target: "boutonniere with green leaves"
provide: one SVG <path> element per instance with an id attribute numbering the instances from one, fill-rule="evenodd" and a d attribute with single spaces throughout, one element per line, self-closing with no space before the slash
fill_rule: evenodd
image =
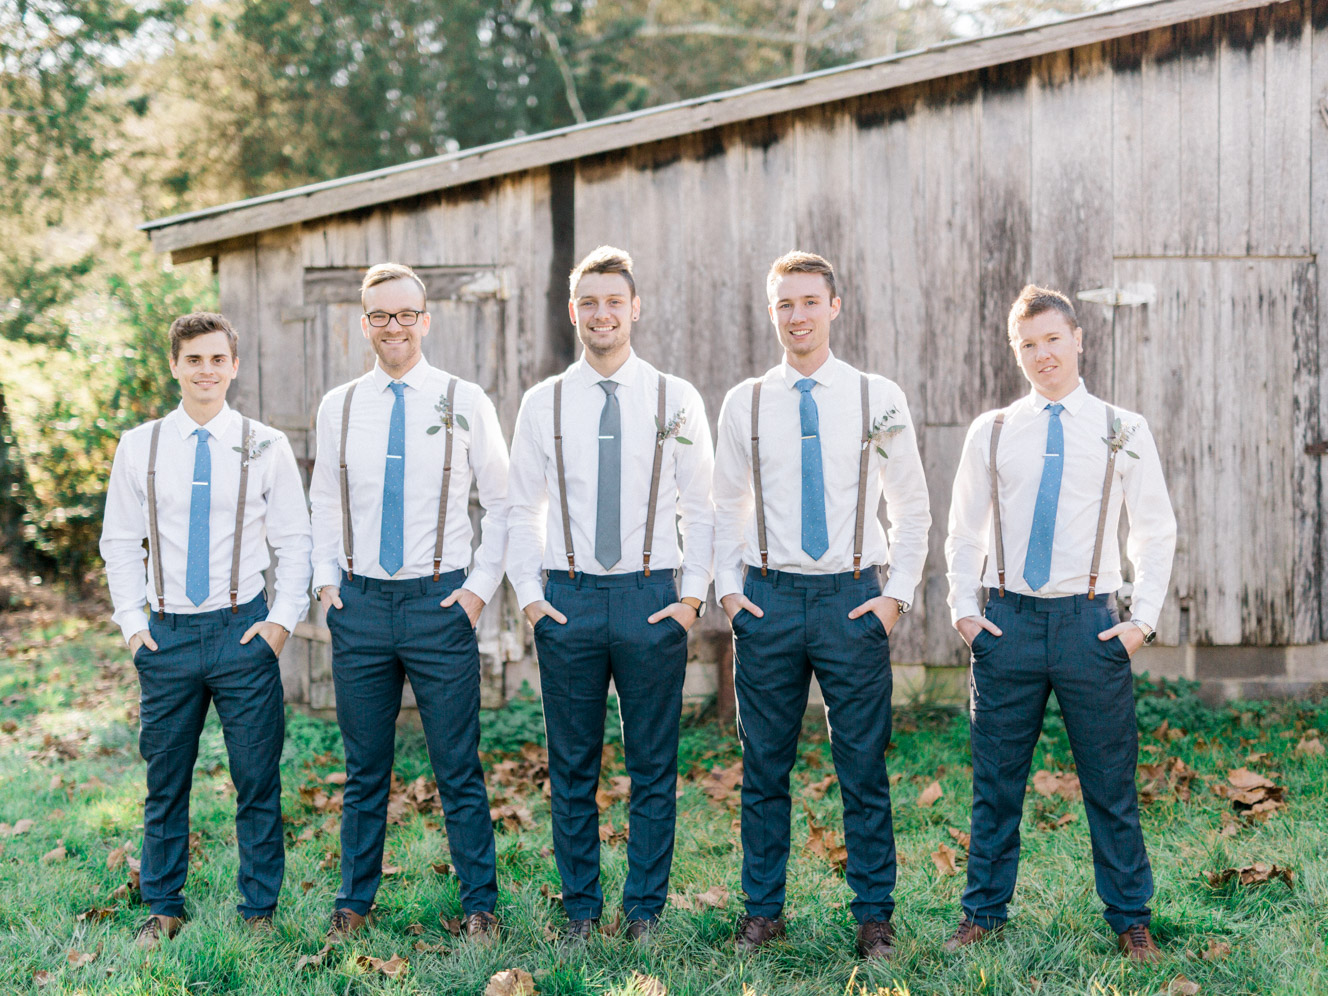
<path id="1" fill-rule="evenodd" d="M 1123 450 L 1129 456 L 1137 460 L 1139 459 L 1138 454 L 1125 448 L 1127 443 L 1138 427 L 1137 423 L 1125 425 L 1119 416 L 1113 420 L 1111 437 L 1101 437 L 1112 453 L 1117 454 Z"/>
<path id="2" fill-rule="evenodd" d="M 438 433 L 441 429 L 446 428 L 451 432 L 454 424 L 464 430 L 469 430 L 468 420 L 458 413 L 454 413 L 446 395 L 442 393 L 434 407 L 439 419 L 438 424 L 429 426 L 426 431 L 431 435 Z"/>
<path id="3" fill-rule="evenodd" d="M 884 460 L 889 458 L 883 447 L 891 438 L 904 430 L 906 425 L 897 421 L 898 411 L 897 407 L 893 407 L 882 415 L 876 418 L 864 446 L 870 444 L 874 445 L 877 452 Z"/>
<path id="4" fill-rule="evenodd" d="M 257 460 L 275 439 L 271 437 L 259 441 L 256 431 L 251 430 L 247 437 L 240 446 L 232 446 L 233 451 L 240 453 L 249 461 Z"/>
<path id="5" fill-rule="evenodd" d="M 660 425 L 658 417 L 656 417 L 657 431 L 657 443 L 661 445 L 669 438 L 674 438 L 678 444 L 692 445 L 692 441 L 680 435 L 681 430 L 687 419 L 687 413 L 685 408 L 677 411 L 666 424 Z"/>

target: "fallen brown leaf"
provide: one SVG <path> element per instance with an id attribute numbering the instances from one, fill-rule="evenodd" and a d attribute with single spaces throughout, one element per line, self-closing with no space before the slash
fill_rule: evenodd
<path id="1" fill-rule="evenodd" d="M 715 885 L 703 892 L 696 895 L 695 900 L 699 905 L 718 909 L 725 909 L 729 901 L 729 890 L 723 885 Z"/>
<path id="2" fill-rule="evenodd" d="M 343 771 L 330 773 L 323 778 L 324 784 L 333 785 L 344 785 L 347 780 L 347 774 Z"/>
<path id="3" fill-rule="evenodd" d="M 803 791 L 813 800 L 819 800 L 823 798 L 830 787 L 837 782 L 837 776 L 832 772 L 819 781 L 808 784 Z"/>
<path id="4" fill-rule="evenodd" d="M 625 826 L 621 828 L 616 828 L 611 820 L 600 826 L 598 831 L 601 842 L 607 845 L 613 845 L 627 840 L 628 836 L 628 828 Z"/>
<path id="5" fill-rule="evenodd" d="M 1204 960 L 1209 961 L 1215 961 L 1223 959 L 1231 953 L 1231 947 L 1229 943 L 1210 938 L 1207 949 L 1200 953 L 1199 957 Z"/>
<path id="6" fill-rule="evenodd" d="M 47 864 L 64 861 L 68 855 L 63 843 L 63 839 L 57 840 L 57 846 L 42 856 L 40 860 L 42 864 Z"/>
<path id="7" fill-rule="evenodd" d="M 1276 879 L 1282 879 L 1288 887 L 1294 887 L 1294 873 L 1292 869 L 1262 862 L 1238 868 L 1227 868 L 1219 872 L 1211 872 L 1206 875 L 1210 886 L 1216 887 L 1236 878 L 1241 886 L 1266 883 Z"/>
<path id="8" fill-rule="evenodd" d="M 847 860 L 847 849 L 845 844 L 841 843 L 837 834 L 817 822 L 813 813 L 804 803 L 808 821 L 808 833 L 807 850 L 825 860 L 835 871 L 844 872 Z"/>
<path id="9" fill-rule="evenodd" d="M 970 841 L 970 833 L 968 832 L 959 830 L 955 828 L 950 828 L 949 832 L 951 836 L 958 844 L 962 848 L 966 851 L 969 849 Z"/>
<path id="10" fill-rule="evenodd" d="M 93 907 L 77 915 L 75 920 L 84 921 L 98 922 L 115 916 L 117 910 L 107 907 L 105 908 Z"/>
<path id="11" fill-rule="evenodd" d="M 668 991 L 665 985 L 655 977 L 634 971 L 629 980 L 635 991 L 642 996 L 668 996 Z"/>
<path id="12" fill-rule="evenodd" d="M 408 970 L 409 965 L 408 960 L 398 955 L 386 960 L 365 955 L 361 955 L 356 958 L 356 964 L 365 972 L 376 972 L 388 977 L 396 977 L 403 976 Z"/>
<path id="13" fill-rule="evenodd" d="M 926 808 L 931 806 L 943 796 L 944 792 L 938 781 L 933 781 L 920 793 L 915 803 L 920 807 Z"/>
<path id="14" fill-rule="evenodd" d="M 1196 983 L 1181 975 L 1171 980 L 1165 992 L 1165 996 L 1196 996 L 1200 991 L 1201 987 Z"/>
<path id="15" fill-rule="evenodd" d="M 461 930 L 461 923 L 459 919 L 454 917 L 450 918 L 444 916 L 440 910 L 439 918 L 440 923 L 445 930 L 453 936 L 460 936 Z"/>
<path id="16" fill-rule="evenodd" d="M 38 970 L 32 977 L 32 981 L 38 988 L 42 988 L 54 980 L 55 976 L 50 972 L 46 970 Z"/>
<path id="17" fill-rule="evenodd" d="M 1297 744 L 1295 748 L 1295 752 L 1311 756 L 1323 756 L 1326 749 L 1318 737 L 1304 737 Z"/>
<path id="18" fill-rule="evenodd" d="M 67 963 L 72 968 L 77 968 L 85 966 L 97 960 L 102 950 L 102 945 L 99 943 L 96 949 L 91 952 L 80 952 L 76 950 L 70 950 L 67 954 Z"/>
<path id="19" fill-rule="evenodd" d="M 616 910 L 612 919 L 605 922 L 601 920 L 600 929 L 601 936 L 608 937 L 616 937 L 620 932 L 622 924 L 622 910 Z"/>
<path id="20" fill-rule="evenodd" d="M 321 966 L 325 957 L 333 948 L 332 944 L 328 943 L 314 955 L 309 955 L 301 956 L 297 961 L 295 965 L 295 971 L 299 971 L 307 967 L 316 967 Z"/>
<path id="21" fill-rule="evenodd" d="M 438 875 L 443 876 L 450 875 L 452 868 L 447 862 L 431 863 L 432 870 Z"/>
<path id="22" fill-rule="evenodd" d="M 8 836 L 17 836 L 26 833 L 32 829 L 35 823 L 32 819 L 25 818 L 17 821 L 12 827 L 6 823 L 0 823 L 0 834 Z"/>
<path id="23" fill-rule="evenodd" d="M 391 865 L 384 863 L 381 868 L 381 875 L 384 877 L 395 875 L 401 873 L 402 867 Z"/>
<path id="24" fill-rule="evenodd" d="M 1056 773 L 1040 770 L 1033 775 L 1033 787 L 1038 794 L 1044 797 L 1058 795 L 1068 801 L 1074 801 L 1082 798 L 1082 792 L 1078 775 L 1072 772 L 1060 772 Z"/>
<path id="25" fill-rule="evenodd" d="M 312 881 L 307 880 L 301 881 L 300 886 L 303 893 L 306 893 L 314 888 L 316 884 Z"/>
<path id="26" fill-rule="evenodd" d="M 956 875 L 958 871 L 955 861 L 957 853 L 954 849 L 941 842 L 936 851 L 932 852 L 931 857 L 939 872 L 944 876 Z"/>
<path id="27" fill-rule="evenodd" d="M 436 953 L 446 951 L 448 946 L 445 942 L 441 941 L 432 943 L 422 940 L 418 940 L 413 944 L 413 949 L 418 952 L 425 953 Z"/>
<path id="28" fill-rule="evenodd" d="M 110 851 L 107 858 L 106 866 L 108 870 L 114 870 L 124 865 L 129 852 L 129 844 L 127 843 Z"/>
<path id="29" fill-rule="evenodd" d="M 519 968 L 501 971 L 491 976 L 482 996 L 534 996 L 536 990 L 533 977 L 527 972 Z"/>

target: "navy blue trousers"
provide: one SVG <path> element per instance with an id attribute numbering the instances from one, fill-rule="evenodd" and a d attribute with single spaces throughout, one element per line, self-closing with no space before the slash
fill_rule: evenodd
<path id="1" fill-rule="evenodd" d="M 1019 827 L 1031 761 L 1041 730 L 1049 692 L 1056 692 L 1080 780 L 1090 833 L 1096 890 L 1106 906 L 1105 919 L 1118 934 L 1134 923 L 1149 923 L 1153 881 L 1140 826 L 1135 779 L 1138 739 L 1129 655 L 1118 638 L 1100 642 L 1096 635 L 1119 622 L 1113 596 L 1034 598 L 991 590 L 985 614 L 1004 634 L 979 633 L 972 646 L 971 726 L 974 790 L 967 884 L 961 903 L 966 914 L 984 928 L 1002 923 L 1015 888 L 1020 849 Z"/>
<path id="2" fill-rule="evenodd" d="M 816 676 L 824 698 L 833 759 L 842 792 L 844 833 L 847 852 L 846 880 L 856 895 L 851 909 L 858 922 L 887 921 L 893 913 L 896 858 L 885 753 L 890 741 L 892 677 L 888 637 L 874 612 L 849 620 L 848 611 L 881 593 L 877 570 L 867 570 L 855 581 L 851 572 L 834 575 L 805 575 L 771 570 L 766 577 L 749 567 L 743 593 L 765 612 L 760 618 L 741 610 L 732 621 L 735 640 L 734 681 L 744 765 L 741 829 L 743 852 L 742 880 L 748 914 L 773 917 L 783 910 L 790 841 L 790 772 L 794 763 L 812 675 Z"/>
<path id="3" fill-rule="evenodd" d="M 479 758 L 480 662 L 475 633 L 460 603 L 442 609 L 438 604 L 465 581 L 464 571 L 453 571 L 434 581 L 430 577 L 389 581 L 342 576 L 340 591 L 343 608 L 329 610 L 337 716 L 345 749 L 347 770 L 341 827 L 342 881 L 335 905 L 367 916 L 380 883 L 396 731 L 405 677 L 410 677 L 444 811 L 452 863 L 458 876 L 464 913 L 493 912 L 497 897 L 495 847 L 483 770 Z"/>
<path id="4" fill-rule="evenodd" d="M 622 904 L 628 920 L 657 918 L 666 902 L 675 835 L 677 763 L 682 689 L 687 657 L 687 633 L 672 617 L 651 625 L 646 618 L 678 599 L 672 571 L 656 571 L 648 578 L 642 573 L 602 576 L 579 573 L 574 581 L 564 572 L 549 572 L 544 595 L 569 620 L 563 625 L 546 616 L 536 623 L 535 633 L 549 760 L 555 858 L 561 876 L 564 908 L 570 919 L 597 918 L 603 910 L 603 895 L 600 884 L 598 787 L 609 681 L 613 680 L 619 703 L 626 770 L 631 780 L 627 875 Z"/>
<path id="5" fill-rule="evenodd" d="M 157 651 L 142 647 L 133 655 L 140 682 L 140 752 L 148 764 L 140 892 L 153 914 L 180 917 L 184 911 L 183 887 L 187 877 L 189 849 L 189 799 L 199 740 L 210 701 L 216 707 L 228 753 L 231 778 L 237 790 L 236 832 L 239 854 L 238 887 L 243 900 L 237 908 L 245 918 L 269 914 L 275 909 L 284 873 L 284 846 L 281 816 L 279 763 L 284 739 L 283 693 L 277 656 L 260 635 L 241 646 L 239 642 L 247 629 L 267 616 L 266 600 L 262 594 L 233 612 L 228 608 L 197 614 L 152 615 L 149 626 Z"/>

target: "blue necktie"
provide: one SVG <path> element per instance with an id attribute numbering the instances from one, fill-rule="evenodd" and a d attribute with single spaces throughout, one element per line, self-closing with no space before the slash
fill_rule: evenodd
<path id="1" fill-rule="evenodd" d="M 195 606 L 199 606 L 207 599 L 210 589 L 210 533 L 209 529 L 211 472 L 210 449 L 208 444 L 209 434 L 205 428 L 198 428 L 194 433 L 196 440 L 195 462 L 192 481 L 186 575 L 186 595 Z"/>
<path id="2" fill-rule="evenodd" d="M 598 382 L 606 395 L 599 422 L 598 478 L 595 558 L 604 568 L 611 568 L 621 559 L 620 507 L 621 503 L 621 420 L 620 405 L 615 393 L 618 385 L 610 379 Z"/>
<path id="3" fill-rule="evenodd" d="M 1059 417 L 1065 406 L 1059 404 L 1048 404 L 1045 409 L 1050 413 L 1044 459 L 1044 466 L 1037 495 L 1024 568 L 1024 579 L 1033 591 L 1040 590 L 1049 581 L 1056 516 L 1063 471 L 1064 457 L 1063 428 Z"/>
<path id="4" fill-rule="evenodd" d="M 802 549 L 815 560 L 823 556 L 828 548 L 828 539 L 819 430 L 819 412 L 811 391 L 816 382 L 809 377 L 797 381 L 795 385 L 801 393 L 800 402 L 802 487 Z"/>
<path id="5" fill-rule="evenodd" d="M 393 381 L 390 386 L 395 396 L 390 418 L 388 444 L 384 479 L 379 557 L 379 565 L 390 575 L 395 574 L 403 566 L 405 424 L 404 383 Z"/>

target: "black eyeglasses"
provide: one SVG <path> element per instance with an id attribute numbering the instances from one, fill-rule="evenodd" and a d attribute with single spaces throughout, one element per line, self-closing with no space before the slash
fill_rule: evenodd
<path id="1" fill-rule="evenodd" d="M 394 317 L 400 326 L 405 327 L 413 326 L 423 312 L 408 310 L 395 313 L 388 313 L 381 310 L 366 314 L 369 324 L 374 327 L 380 328 L 386 327 Z"/>

